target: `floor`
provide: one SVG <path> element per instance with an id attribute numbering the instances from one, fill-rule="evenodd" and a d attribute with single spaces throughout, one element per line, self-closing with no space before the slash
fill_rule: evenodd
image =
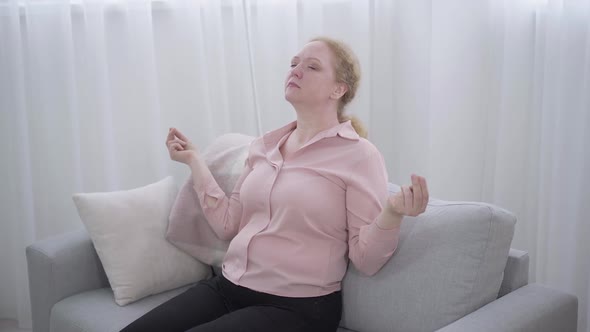
<path id="1" fill-rule="evenodd" d="M 0 332 L 31 332 L 31 330 L 27 329 L 18 329 L 16 321 L 12 320 L 0 320 Z"/>

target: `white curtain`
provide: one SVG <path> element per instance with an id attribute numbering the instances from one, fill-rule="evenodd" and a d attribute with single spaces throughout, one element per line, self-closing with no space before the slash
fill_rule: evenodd
<path id="1" fill-rule="evenodd" d="M 444 199 L 485 201 L 505 207 L 519 217 L 512 247 L 527 250 L 531 256 L 531 279 L 579 296 L 579 331 L 589 331 L 590 263 L 588 259 L 590 226 L 584 207 L 590 195 L 590 0 L 406 0 L 301 0 L 297 1 L 245 0 L 176 1 L 168 0 L 50 0 L 28 1 L 0 0 L 0 193 L 0 318 L 15 318 L 22 327 L 31 326 L 24 247 L 33 242 L 82 227 L 70 196 L 75 192 L 107 191 L 140 187 L 172 173 L 179 184 L 188 174 L 187 168 L 169 161 L 164 144 L 167 127 L 176 126 L 202 147 L 226 131 L 258 135 L 295 119 L 294 112 L 283 98 L 283 81 L 292 57 L 311 36 L 326 35 L 344 40 L 358 53 L 363 69 L 363 83 L 349 112 L 360 117 L 369 128 L 369 136 L 385 155 L 391 182 L 406 183 L 411 173 L 426 175 L 433 196 Z"/>

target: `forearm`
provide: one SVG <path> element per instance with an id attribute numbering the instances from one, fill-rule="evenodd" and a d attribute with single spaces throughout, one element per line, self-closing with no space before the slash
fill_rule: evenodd
<path id="1" fill-rule="evenodd" d="M 354 263 L 358 270 L 367 275 L 374 275 L 387 261 L 391 256 L 397 247 L 401 223 L 403 216 L 391 212 L 384 209 L 372 224 L 364 226 L 361 230 L 358 237 L 349 242 L 350 250 L 349 257 Z"/>
<path id="2" fill-rule="evenodd" d="M 358 232 L 355 236 L 355 227 L 351 227 L 349 231 L 352 235 L 349 240 L 349 257 L 360 272 L 366 275 L 374 275 L 387 261 L 396 250 L 403 216 L 397 213 L 390 208 L 387 197 L 382 197 L 383 202 L 381 212 L 370 222 L 371 217 L 360 219 L 355 213 L 348 213 L 349 225 L 363 225 L 358 228 Z M 374 202 L 375 209 L 379 207 L 378 203 Z"/>
<path id="3" fill-rule="evenodd" d="M 191 170 L 191 176 L 194 184 L 196 188 L 203 188 L 207 181 L 212 178 L 212 174 L 201 155 L 194 153 L 189 162 L 188 165 Z M 215 206 L 217 200 L 213 197 L 209 196 L 205 196 L 205 204 L 207 204 L 207 207 L 211 208 Z"/>
<path id="4" fill-rule="evenodd" d="M 203 213 L 207 221 L 218 237 L 222 240 L 231 240 L 237 232 L 238 221 L 233 219 L 238 213 L 232 213 L 230 204 L 230 200 L 219 186 L 213 177 L 209 168 L 201 156 L 195 154 L 190 160 L 188 164 L 191 170 L 191 175 L 193 182 L 193 187 L 198 196 Z"/>
<path id="5" fill-rule="evenodd" d="M 197 194 L 203 212 L 209 224 L 221 240 L 230 240 L 238 233 L 242 210 L 239 195 L 241 184 L 251 170 L 247 163 L 244 170 L 234 186 L 233 190 L 229 196 L 224 192 L 215 179 L 203 158 L 195 154 L 188 163 L 191 170 L 191 176 L 193 183 L 194 189 Z"/>

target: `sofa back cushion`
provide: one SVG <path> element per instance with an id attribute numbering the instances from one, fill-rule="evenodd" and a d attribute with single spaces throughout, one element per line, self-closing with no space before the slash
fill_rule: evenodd
<path id="1" fill-rule="evenodd" d="M 353 330 L 365 332 L 400 331 L 407 332 L 434 331 L 456 320 L 496 299 L 501 283 L 513 235 L 516 218 L 509 212 L 493 205 L 473 202 L 453 202 L 431 199 L 425 213 L 417 217 L 406 217 L 402 223 L 399 244 L 393 256 L 377 274 L 371 277 L 361 275 L 351 263 L 343 282 L 343 315 L 341 326 Z M 389 184 L 390 193 L 398 191 L 399 186 Z"/>

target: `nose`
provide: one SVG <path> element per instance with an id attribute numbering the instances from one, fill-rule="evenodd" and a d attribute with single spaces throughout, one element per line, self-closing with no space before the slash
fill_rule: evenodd
<path id="1" fill-rule="evenodd" d="M 300 65 L 296 65 L 293 69 L 292 67 L 291 74 L 294 76 L 299 79 L 301 79 L 302 75 L 303 75 L 303 71 L 301 70 Z"/>

